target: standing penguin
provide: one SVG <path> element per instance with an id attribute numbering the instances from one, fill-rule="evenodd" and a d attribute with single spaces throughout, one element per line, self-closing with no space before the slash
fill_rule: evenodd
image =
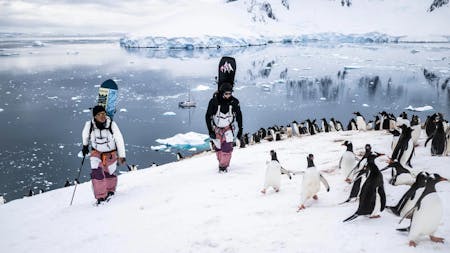
<path id="1" fill-rule="evenodd" d="M 332 131 L 330 130 L 330 126 L 324 117 L 323 119 L 322 117 L 322 132 L 328 132 Z"/>
<path id="2" fill-rule="evenodd" d="M 345 178 L 344 178 L 346 182 L 351 183 L 352 180 L 348 177 L 356 165 L 357 162 L 355 154 L 353 152 L 353 145 L 350 141 L 346 141 L 341 145 L 346 146 L 346 150 L 341 157 L 340 161 L 339 162 L 339 169 L 341 169 L 343 174 Z"/>
<path id="3" fill-rule="evenodd" d="M 391 210 L 395 215 L 403 217 L 410 210 L 414 207 L 417 201 L 425 189 L 426 181 L 429 175 L 429 173 L 425 172 L 420 172 L 417 176 L 415 182 L 411 185 L 410 189 L 406 192 L 405 193 L 398 202 L 396 206 L 387 206 L 387 208 Z"/>
<path id="4" fill-rule="evenodd" d="M 296 136 L 300 136 L 300 132 L 298 123 L 295 121 L 293 121 L 292 124 L 293 135 Z"/>
<path id="5" fill-rule="evenodd" d="M 413 115 L 411 121 L 411 127 L 413 130 L 412 134 L 413 144 L 416 146 L 418 144 L 418 140 L 420 136 L 422 131 L 420 122 L 420 118 L 416 115 Z"/>
<path id="6" fill-rule="evenodd" d="M 264 187 L 261 191 L 261 193 L 265 194 L 267 189 L 267 188 L 271 187 L 276 191 L 274 192 L 279 192 L 281 180 L 281 174 L 287 174 L 291 180 L 291 178 L 290 171 L 283 169 L 278 160 L 276 152 L 273 150 L 270 151 L 271 159 L 267 165 L 265 177 L 265 180 Z"/>
<path id="7" fill-rule="evenodd" d="M 412 215 L 411 222 L 409 229 L 409 246 L 415 247 L 417 243 L 416 242 L 421 235 L 429 236 L 432 241 L 443 243 L 444 239 L 439 237 L 435 237 L 434 235 L 443 217 L 443 211 L 442 202 L 436 191 L 435 185 L 439 182 L 448 181 L 448 179 L 442 177 L 438 174 L 432 174 L 427 178 L 425 189 L 413 208 L 404 216 L 404 218 Z M 408 228 L 404 229 L 397 229 L 400 231 L 408 231 Z"/>
<path id="8" fill-rule="evenodd" d="M 2 205 L 6 203 L 6 201 L 4 197 L 2 196 L 4 195 L 0 195 L 0 205 Z"/>
<path id="9" fill-rule="evenodd" d="M 408 119 L 406 112 L 402 112 L 399 116 L 399 117 L 396 118 L 396 126 L 399 127 L 403 125 L 405 125 L 409 127 L 411 125 L 409 120 Z"/>
<path id="10" fill-rule="evenodd" d="M 430 134 L 428 138 L 425 143 L 425 147 L 430 140 L 432 140 L 431 145 L 431 155 L 433 156 L 446 154 L 447 142 L 446 134 L 444 128 L 442 119 L 439 119 L 436 123 L 436 127 L 434 133 Z"/>
<path id="11" fill-rule="evenodd" d="M 356 116 L 356 122 L 358 130 L 366 131 L 367 129 L 367 125 L 365 120 L 363 116 L 358 112 L 354 112 L 354 113 Z"/>
<path id="12" fill-rule="evenodd" d="M 394 150 L 398 142 L 399 138 L 401 134 L 398 130 L 395 129 L 391 131 L 388 131 L 393 135 L 391 145 L 391 149 Z"/>
<path id="13" fill-rule="evenodd" d="M 348 124 L 347 126 L 347 130 L 350 131 L 354 130 L 358 130 L 358 129 L 355 119 L 351 119 Z"/>
<path id="14" fill-rule="evenodd" d="M 323 183 L 327 191 L 331 190 L 328 183 L 326 180 L 320 173 L 317 169 L 314 164 L 314 157 L 312 153 L 307 156 L 307 169 L 303 176 L 301 198 L 300 204 L 297 211 L 299 211 L 306 208 L 304 204 L 308 199 L 312 198 L 316 200 L 318 199 L 317 194 L 320 189 L 320 182 Z"/>
<path id="15" fill-rule="evenodd" d="M 383 181 L 383 177 L 380 171 L 375 163 L 375 159 L 380 156 L 380 154 L 372 153 L 367 158 L 367 162 L 366 170 L 368 170 L 368 174 L 367 178 L 362 187 L 359 201 L 359 205 L 357 210 L 354 214 L 343 221 L 346 222 L 352 220 L 356 218 L 360 215 L 370 215 L 370 218 L 380 218 L 380 213 L 384 210 L 386 202 L 386 197 L 384 189 Z"/>
<path id="16" fill-rule="evenodd" d="M 414 153 L 414 147 L 412 138 L 411 133 L 412 133 L 412 129 L 411 128 L 406 126 L 407 125 L 403 125 L 401 126 L 402 132 L 396 146 L 393 151 L 391 158 L 391 160 L 398 160 L 403 166 L 407 166 L 412 167 L 411 164 L 411 159 Z"/>
<path id="17" fill-rule="evenodd" d="M 389 181 L 389 183 L 396 186 L 401 185 L 412 185 L 415 181 L 415 179 L 411 172 L 407 169 L 402 166 L 398 161 L 394 161 L 396 162 L 392 162 L 386 167 L 381 170 L 382 171 L 392 168 L 391 173 L 392 178 Z"/>

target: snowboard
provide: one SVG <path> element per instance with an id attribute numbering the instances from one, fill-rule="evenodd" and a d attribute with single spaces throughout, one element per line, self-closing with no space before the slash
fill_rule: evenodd
<path id="1" fill-rule="evenodd" d="M 102 83 L 99 89 L 97 101 L 97 104 L 103 106 L 105 109 L 107 115 L 112 119 L 116 111 L 116 107 L 118 98 L 118 87 L 116 83 L 111 79 L 108 79 Z"/>
<path id="2" fill-rule="evenodd" d="M 223 83 L 229 83 L 233 86 L 234 86 L 234 82 L 236 70 L 236 62 L 235 58 L 226 56 L 222 57 L 219 63 L 218 70 L 218 90 Z"/>

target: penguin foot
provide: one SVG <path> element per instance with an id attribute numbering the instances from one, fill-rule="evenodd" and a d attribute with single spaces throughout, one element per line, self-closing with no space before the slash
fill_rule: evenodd
<path id="1" fill-rule="evenodd" d="M 266 190 L 264 189 L 260 191 L 262 192 L 260 193 L 265 194 L 266 192 Z"/>
<path id="2" fill-rule="evenodd" d="M 369 216 L 369 218 L 373 219 L 382 217 L 379 215 L 372 215 L 374 216 Z"/>
<path id="3" fill-rule="evenodd" d="M 409 247 L 416 247 L 417 245 L 415 241 L 409 241 Z"/>
<path id="4" fill-rule="evenodd" d="M 436 237 L 435 237 L 431 235 L 430 236 L 431 241 L 438 243 L 444 243 L 444 238 Z"/>
<path id="5" fill-rule="evenodd" d="M 297 212 L 298 212 L 306 208 L 303 204 L 299 206 Z"/>
<path id="6" fill-rule="evenodd" d="M 346 178 L 345 181 L 346 182 L 349 184 L 353 183 L 351 182 L 353 181 L 349 178 Z"/>
<path id="7" fill-rule="evenodd" d="M 277 188 L 273 189 L 276 191 L 274 192 L 279 192 L 279 189 Z"/>
<path id="8" fill-rule="evenodd" d="M 318 200 L 318 196 L 316 195 L 314 195 L 313 198 L 314 200 Z"/>

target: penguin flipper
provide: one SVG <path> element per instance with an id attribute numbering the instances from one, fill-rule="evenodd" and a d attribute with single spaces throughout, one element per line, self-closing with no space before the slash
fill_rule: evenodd
<path id="1" fill-rule="evenodd" d="M 293 173 L 291 171 L 287 170 L 282 167 L 280 168 L 281 174 L 285 174 L 290 178 L 288 179 L 292 179 L 291 173 Z"/>
<path id="2" fill-rule="evenodd" d="M 294 170 L 293 175 L 299 175 L 297 174 L 301 175 L 304 175 L 305 173 L 305 171 L 295 171 Z"/>
<path id="3" fill-rule="evenodd" d="M 416 206 L 415 206 L 409 210 L 402 218 L 399 222 L 399 224 L 406 218 L 413 214 L 416 209 Z"/>
<path id="4" fill-rule="evenodd" d="M 356 213 L 353 214 L 353 215 L 342 221 L 345 222 L 350 221 L 356 219 L 359 215 Z"/>
<path id="5" fill-rule="evenodd" d="M 410 226 L 405 228 L 400 228 L 396 229 L 397 231 L 404 232 L 409 232 L 410 230 Z"/>
<path id="6" fill-rule="evenodd" d="M 330 191 L 330 187 L 326 179 L 320 174 L 320 180 L 324 185 L 326 188 L 328 193 Z"/>

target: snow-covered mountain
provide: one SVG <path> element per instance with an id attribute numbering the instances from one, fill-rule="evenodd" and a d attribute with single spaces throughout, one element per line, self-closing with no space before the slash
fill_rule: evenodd
<path id="1" fill-rule="evenodd" d="M 343 1 L 317 0 L 313 1 L 307 0 L 290 1 L 284 0 L 249 0 L 227 1 L 190 1 L 178 0 L 171 10 L 163 11 L 149 18 L 154 20 L 153 25 L 141 28 L 139 32 L 133 33 L 121 39 L 121 45 L 125 47 L 183 48 L 187 49 L 210 47 L 259 45 L 274 42 L 311 42 L 315 41 L 338 42 L 399 42 L 403 41 L 426 42 L 448 42 L 450 37 L 450 28 L 446 24 L 450 22 L 450 6 L 443 1 L 404 0 L 390 1 L 377 0 Z"/>
<path id="2" fill-rule="evenodd" d="M 444 244 L 431 242 L 428 237 L 421 237 L 416 248 L 409 247 L 407 234 L 395 230 L 409 225 L 408 221 L 398 224 L 400 218 L 385 210 L 379 219 L 360 217 L 349 223 L 341 222 L 356 211 L 358 203 L 339 204 L 349 196 L 350 186 L 344 182 L 344 175 L 337 169 L 339 160 L 345 149 L 341 144 L 346 140 L 353 141 L 355 154 L 361 155 L 366 143 L 370 143 L 375 151 L 390 155 L 392 135 L 381 131 L 345 131 L 290 138 L 282 141 L 264 143 L 235 150 L 231 163 L 230 173 L 218 175 L 216 154 L 208 153 L 154 168 L 130 172 L 119 176 L 117 193 L 110 202 L 96 208 L 90 182 L 78 185 L 73 205 L 69 206 L 74 186 L 51 191 L 0 205 L 0 238 L 1 252 L 15 253 L 24 252 L 67 252 L 236 252 L 305 252 L 309 253 L 328 252 L 450 252 L 450 225 L 450 182 L 439 183 L 436 187 L 444 208 L 444 215 L 435 235 L 446 239 Z M 299 204 L 302 180 L 301 175 L 294 175 L 291 181 L 286 175 L 282 177 L 280 193 L 276 193 L 271 189 L 264 195 L 260 193 L 264 183 L 266 163 L 270 158 L 269 152 L 272 148 L 276 151 L 281 165 L 286 169 L 298 171 L 306 169 L 306 156 L 311 153 L 315 155 L 315 163 L 331 186 L 330 193 L 322 189 L 318 194 L 319 199 L 306 201 L 306 210 L 296 212 Z M 424 131 L 412 161 L 416 173 L 423 170 L 450 177 L 448 169 L 449 157 L 431 157 L 429 147 L 424 149 L 425 135 Z M 389 184 L 390 171 L 384 171 L 384 182 L 388 206 L 396 203 L 409 186 L 393 186 Z M 387 156 L 375 160 L 380 169 L 386 166 Z"/>

